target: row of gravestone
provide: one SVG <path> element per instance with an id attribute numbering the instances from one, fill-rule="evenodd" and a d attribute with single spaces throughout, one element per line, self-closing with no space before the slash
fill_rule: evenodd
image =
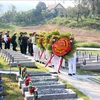
<path id="1" fill-rule="evenodd" d="M 6 60 L 4 61 L 7 61 L 10 66 L 17 66 L 18 64 L 19 63 L 24 65 L 28 67 L 36 67 L 35 64 L 35 62 L 31 59 L 29 59 L 26 55 L 22 54 L 19 52 L 8 49 L 1 49 L 0 52 L 1 56 Z"/>
<path id="2" fill-rule="evenodd" d="M 100 70 L 100 55 L 96 54 L 88 53 L 84 51 L 85 52 L 81 51 L 83 52 L 80 51 L 78 51 L 76 52 L 77 56 L 76 61 L 77 61 L 76 65 L 78 68 L 78 66 L 83 69 L 88 70 L 96 70 L 94 71 L 98 70 L 96 71 Z M 27 67 L 37 67 L 35 65 L 35 61 L 31 59 L 30 59 L 26 56 L 25 55 L 20 53 L 20 52 L 13 51 L 8 49 L 2 49 L 1 51 L 0 49 L 0 53 L 3 58 L 7 61 L 10 66 L 17 66 L 18 64 L 19 63 L 23 65 L 24 66 L 25 65 Z"/>
<path id="3" fill-rule="evenodd" d="M 3 100 L 2 91 L 3 93 L 2 81 L 2 74 L 0 72 L 0 100 Z"/>
<path id="4" fill-rule="evenodd" d="M 60 81 L 56 80 L 58 79 L 51 74 L 53 73 L 47 72 L 27 72 L 27 70 L 28 69 L 24 68 L 21 73 L 21 74 L 16 75 L 16 80 L 18 81 L 18 85 L 21 90 L 22 93 L 24 97 L 24 100 L 78 100 L 76 93 L 74 92 L 70 89 L 65 89 L 65 84 Z"/>
<path id="5" fill-rule="evenodd" d="M 94 71 L 100 71 L 100 55 L 98 54 L 93 54 L 88 52 L 88 53 L 85 51 L 78 51 L 76 52 L 77 56 L 76 60 L 80 67 L 81 68 L 87 70 L 94 70 L 92 71 L 96 70 Z"/>

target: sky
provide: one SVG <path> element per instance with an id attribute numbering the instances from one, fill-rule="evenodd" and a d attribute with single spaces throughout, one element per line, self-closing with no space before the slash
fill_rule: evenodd
<path id="1" fill-rule="evenodd" d="M 66 8 L 69 6 L 74 6 L 73 2 L 70 0 L 0 0 L 0 5 L 1 3 L 3 5 L 2 9 L 3 7 L 2 12 L 5 12 L 8 8 L 9 10 L 9 8 L 11 4 L 14 5 L 15 5 L 17 11 L 27 11 L 32 9 L 36 7 L 36 6 L 40 1 L 45 3 L 47 7 L 48 6 L 52 4 L 53 4 L 57 3 L 56 4 L 60 3 Z"/>

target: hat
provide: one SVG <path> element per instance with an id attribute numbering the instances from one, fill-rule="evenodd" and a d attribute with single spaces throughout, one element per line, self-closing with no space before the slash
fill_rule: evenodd
<path id="1" fill-rule="evenodd" d="M 35 33 L 37 32 L 33 32 L 33 35 L 37 34 Z"/>
<path id="2" fill-rule="evenodd" d="M 21 32 L 18 34 L 23 34 L 23 32 Z"/>
<path id="3" fill-rule="evenodd" d="M 6 32 L 11 32 L 9 30 Z"/>
<path id="4" fill-rule="evenodd" d="M 3 32 L 0 32 L 1 35 Z"/>
<path id="5" fill-rule="evenodd" d="M 15 36 L 17 33 L 14 33 Z"/>

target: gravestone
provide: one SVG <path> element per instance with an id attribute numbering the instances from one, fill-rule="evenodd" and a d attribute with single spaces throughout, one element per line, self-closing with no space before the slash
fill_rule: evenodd
<path id="1" fill-rule="evenodd" d="M 26 72 L 31 75 L 29 76 L 52 76 L 50 72 L 45 72 L 41 71 L 35 72 L 28 72 L 30 71 Z M 21 79 L 21 75 L 17 74 L 16 75 L 16 79 L 18 82 L 20 77 Z"/>
<path id="2" fill-rule="evenodd" d="M 76 93 L 70 89 L 56 89 L 50 88 L 48 89 L 42 89 L 38 91 L 38 96 L 41 96 L 41 100 L 64 100 L 62 99 L 67 100 L 68 98 L 68 100 L 72 99 L 76 99 L 77 97 Z M 25 96 L 24 100 L 34 100 L 34 95 L 32 95 L 28 92 L 25 92 Z"/>
<path id="3" fill-rule="evenodd" d="M 63 88 L 64 89 L 65 88 L 65 84 L 59 81 L 41 81 L 37 82 L 34 82 L 33 85 L 34 86 L 37 88 L 38 88 L 38 90 L 50 88 L 54 88 L 52 89 L 57 88 Z M 29 86 L 25 86 L 25 84 L 22 84 L 22 90 L 21 88 L 23 96 L 24 95 L 26 91 L 27 93 Z"/>
<path id="4" fill-rule="evenodd" d="M 55 77 L 51 76 L 32 76 L 31 75 L 30 80 L 33 82 L 46 81 L 57 81 L 57 79 Z M 24 84 L 24 80 L 23 80 L 20 78 L 19 77 L 18 85 L 21 89 L 21 85 Z"/>

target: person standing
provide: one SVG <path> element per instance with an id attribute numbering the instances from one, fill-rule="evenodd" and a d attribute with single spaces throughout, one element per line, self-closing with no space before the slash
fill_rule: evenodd
<path id="1" fill-rule="evenodd" d="M 4 32 L 0 32 L 0 49 L 2 49 L 2 33 Z"/>
<path id="2" fill-rule="evenodd" d="M 39 49 L 36 43 L 36 41 L 38 38 L 38 34 L 35 32 L 33 32 L 33 36 L 32 40 L 33 46 L 34 58 L 35 61 L 38 62 L 39 62 Z"/>
<path id="3" fill-rule="evenodd" d="M 32 38 L 33 34 L 30 33 L 29 35 L 28 44 L 28 51 L 31 56 L 33 56 L 33 47 Z"/>
<path id="4" fill-rule="evenodd" d="M 14 33 L 14 36 L 13 34 L 11 42 L 12 44 L 14 52 L 15 51 L 18 51 L 16 49 L 17 45 L 16 40 L 16 34 L 18 33 Z"/>
<path id="5" fill-rule="evenodd" d="M 25 35 L 27 35 L 27 31 L 26 33 L 25 31 L 22 37 L 22 50 L 23 54 L 25 54 L 26 56 L 27 51 L 27 47 L 28 37 Z"/>
<path id="6" fill-rule="evenodd" d="M 18 43 L 20 47 L 20 52 L 23 53 L 22 48 L 22 38 L 23 32 L 20 32 L 20 35 L 18 39 Z"/>
<path id="7" fill-rule="evenodd" d="M 76 74 L 76 52 L 75 52 L 73 57 L 69 58 L 68 61 L 68 66 L 69 70 L 68 75 L 70 75 L 71 76 Z"/>
<path id="8" fill-rule="evenodd" d="M 4 37 L 5 49 L 7 49 L 7 41 L 8 43 L 7 33 L 5 33 Z"/>
<path id="9" fill-rule="evenodd" d="M 7 44 L 7 49 L 10 49 L 10 45 L 11 39 L 9 35 L 10 31 L 7 31 L 7 35 L 6 33 L 8 39 Z"/>

